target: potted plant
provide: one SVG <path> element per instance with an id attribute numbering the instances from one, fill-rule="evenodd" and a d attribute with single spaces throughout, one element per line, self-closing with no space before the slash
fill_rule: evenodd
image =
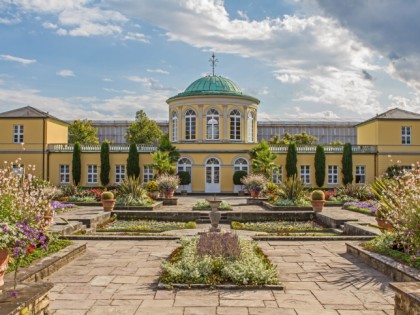
<path id="1" fill-rule="evenodd" d="M 145 187 L 147 191 L 150 198 L 155 199 L 158 197 L 159 189 L 157 182 L 154 180 L 148 181 Z"/>
<path id="2" fill-rule="evenodd" d="M 267 180 L 265 176 L 261 174 L 251 174 L 241 179 L 241 181 L 245 186 L 250 193 L 252 198 L 258 198 L 262 190 L 263 191 L 264 190 L 266 186 Z"/>
<path id="3" fill-rule="evenodd" d="M 163 174 L 158 177 L 156 181 L 158 185 L 159 191 L 162 192 L 165 198 L 169 199 L 173 197 L 174 193 L 178 187 L 179 183 L 179 177 L 175 175 Z"/>
<path id="4" fill-rule="evenodd" d="M 180 185 L 183 186 L 189 185 L 191 182 L 191 176 L 189 172 L 183 171 L 179 171 L 177 175 L 178 175 L 180 181 Z M 184 189 L 180 191 L 182 196 L 186 196 L 187 194 L 187 190 Z"/>
<path id="5" fill-rule="evenodd" d="M 321 212 L 323 208 L 325 201 L 325 196 L 323 191 L 319 190 L 314 190 L 311 195 L 311 201 L 312 207 L 315 212 Z"/>
<path id="6" fill-rule="evenodd" d="M 244 192 L 242 188 L 242 184 L 241 180 L 246 176 L 247 176 L 247 172 L 243 170 L 238 170 L 240 171 L 235 171 L 233 175 L 233 184 L 239 186 L 241 186 L 240 190 L 238 191 L 238 195 L 240 196 L 244 196 Z"/>
<path id="7" fill-rule="evenodd" d="M 114 195 L 112 192 L 108 191 L 104 191 L 101 195 L 101 199 L 103 207 L 106 212 L 108 212 L 112 211 L 115 205 L 115 200 Z"/>

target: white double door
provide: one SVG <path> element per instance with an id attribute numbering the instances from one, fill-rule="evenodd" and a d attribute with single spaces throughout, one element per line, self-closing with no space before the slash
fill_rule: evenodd
<path id="1" fill-rule="evenodd" d="M 220 164 L 218 160 L 214 158 L 210 158 L 206 163 L 205 170 L 205 181 L 206 179 L 205 188 L 205 192 L 208 193 L 218 193 L 221 191 L 220 184 L 220 174 L 221 168 Z"/>

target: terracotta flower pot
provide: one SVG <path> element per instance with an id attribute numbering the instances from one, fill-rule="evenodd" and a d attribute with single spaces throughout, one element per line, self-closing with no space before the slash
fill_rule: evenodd
<path id="1" fill-rule="evenodd" d="M 315 212 L 322 212 L 325 201 L 326 200 L 311 200 L 312 207 Z"/>
<path id="2" fill-rule="evenodd" d="M 8 252 L 6 249 L 0 249 L 0 286 L 3 286 L 4 284 L 4 275 L 6 271 L 8 268 L 9 253 Z"/>
<path id="3" fill-rule="evenodd" d="M 252 198 L 258 198 L 260 194 L 260 192 L 258 191 L 251 190 L 250 193 Z"/>
<path id="4" fill-rule="evenodd" d="M 115 199 L 113 200 L 102 200 L 102 204 L 105 212 L 111 212 L 113 209 L 115 205 Z"/>
<path id="5" fill-rule="evenodd" d="M 376 217 L 376 220 L 378 225 L 381 229 L 391 231 L 393 228 L 391 224 L 385 219 Z"/>
<path id="6" fill-rule="evenodd" d="M 170 199 L 173 198 L 174 194 L 174 191 L 166 191 L 168 192 L 164 192 L 164 195 L 166 199 Z"/>

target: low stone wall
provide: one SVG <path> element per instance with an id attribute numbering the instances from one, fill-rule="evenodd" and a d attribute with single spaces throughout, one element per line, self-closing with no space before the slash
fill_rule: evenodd
<path id="1" fill-rule="evenodd" d="M 163 203 L 163 205 L 177 205 L 178 203 L 178 198 L 159 198 L 157 199 L 158 201 Z"/>
<path id="2" fill-rule="evenodd" d="M 356 219 L 352 220 L 348 219 L 335 219 L 330 217 L 326 215 L 321 212 L 317 212 L 316 215 L 316 219 L 324 225 L 333 228 L 338 228 L 343 225 L 347 222 L 352 221 L 359 221 Z"/>
<path id="3" fill-rule="evenodd" d="M 375 236 L 381 234 L 380 230 L 367 225 L 363 225 L 359 223 L 349 222 L 345 222 L 344 225 L 343 233 L 347 235 L 358 235 Z"/>
<path id="4" fill-rule="evenodd" d="M 407 282 L 403 283 L 390 283 L 390 287 L 395 291 L 395 300 L 394 315 L 416 315 L 420 314 L 420 282 Z"/>
<path id="5" fill-rule="evenodd" d="M 263 205 L 264 202 L 267 202 L 268 198 L 247 198 L 247 204 L 250 205 Z"/>
<path id="6" fill-rule="evenodd" d="M 262 204 L 265 208 L 270 210 L 273 211 L 312 211 L 313 213 L 313 210 L 311 206 L 275 206 L 268 202 L 263 202 Z"/>
<path id="7" fill-rule="evenodd" d="M 18 293 L 16 297 L 12 297 L 13 287 L 13 283 L 5 286 L 3 289 L 3 293 L 0 293 L 0 315 L 19 315 L 23 314 L 40 315 L 50 315 L 49 307 L 50 301 L 48 295 L 49 291 L 53 288 L 53 283 L 37 283 L 21 284 L 17 286 L 16 290 Z"/>
<path id="8" fill-rule="evenodd" d="M 162 201 L 158 201 L 153 204 L 154 205 L 146 206 L 128 206 L 116 205 L 113 212 L 116 210 L 120 210 L 137 211 L 141 211 L 148 210 L 148 211 L 161 209 L 162 207 L 163 202 Z"/>

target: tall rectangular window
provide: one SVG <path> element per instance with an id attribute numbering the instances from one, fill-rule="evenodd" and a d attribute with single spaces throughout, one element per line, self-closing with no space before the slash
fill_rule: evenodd
<path id="1" fill-rule="evenodd" d="M 329 165 L 328 168 L 328 183 L 329 185 L 333 185 L 338 184 L 338 166 L 334 165 Z"/>
<path id="2" fill-rule="evenodd" d="M 359 166 L 361 165 L 357 166 L 356 166 L 355 183 L 366 183 L 366 167 L 364 166 Z"/>
<path id="3" fill-rule="evenodd" d="M 406 144 L 405 145 L 411 144 L 411 127 L 403 126 L 402 129 L 402 144 Z"/>
<path id="4" fill-rule="evenodd" d="M 13 142 L 16 143 L 23 143 L 23 136 L 24 126 L 22 125 L 14 125 L 14 138 Z"/>
<path id="5" fill-rule="evenodd" d="M 241 138 L 241 115 L 239 111 L 235 109 L 230 114 L 230 139 L 233 140 L 240 140 Z"/>
<path id="6" fill-rule="evenodd" d="M 283 181 L 283 172 L 282 165 L 275 170 L 273 170 L 272 175 L 272 179 L 273 183 L 278 184 Z"/>
<path id="7" fill-rule="evenodd" d="M 70 169 L 69 165 L 61 165 L 60 163 L 59 168 L 60 185 L 61 184 L 69 184 L 70 182 Z"/>
<path id="8" fill-rule="evenodd" d="M 300 168 L 300 177 L 304 184 L 310 184 L 310 166 L 308 165 L 301 165 Z"/>
<path id="9" fill-rule="evenodd" d="M 87 183 L 90 184 L 97 184 L 98 182 L 98 176 L 97 169 L 97 165 L 88 165 L 87 178 Z"/>
<path id="10" fill-rule="evenodd" d="M 153 170 L 152 166 L 148 165 L 145 165 L 143 168 L 143 182 L 146 183 L 152 180 L 153 180 L 154 177 Z"/>
<path id="11" fill-rule="evenodd" d="M 116 165 L 115 168 L 115 183 L 119 183 L 123 181 L 125 178 L 125 165 Z"/>

